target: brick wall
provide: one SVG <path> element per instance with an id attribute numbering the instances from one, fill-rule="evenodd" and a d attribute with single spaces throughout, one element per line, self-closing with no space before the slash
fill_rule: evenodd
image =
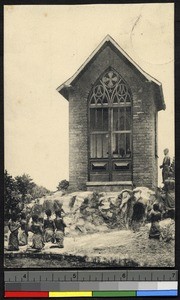
<path id="1" fill-rule="evenodd" d="M 87 164 L 88 166 L 88 151 L 87 140 L 88 142 L 87 133 L 87 102 L 85 98 L 83 102 L 79 91 L 74 91 L 69 102 L 69 156 L 70 154 L 69 161 L 69 173 L 70 189 L 73 190 L 80 190 L 80 189 L 84 190 L 86 186 L 85 184 L 88 179 Z"/>
<path id="2" fill-rule="evenodd" d="M 153 96 L 154 98 L 152 87 L 149 83 L 145 83 L 147 84 L 142 85 L 142 90 L 133 96 L 133 183 L 137 186 L 146 186 L 150 188 L 154 188 L 157 184 L 157 161 L 155 157 L 155 119 L 156 111 Z"/>
<path id="3" fill-rule="evenodd" d="M 152 85 L 144 80 L 124 59 L 107 46 L 87 67 L 78 79 L 72 84 L 73 88 L 70 93 L 69 106 L 69 132 L 70 154 L 69 163 L 70 161 L 70 190 L 85 189 L 88 178 L 88 96 L 92 87 L 101 74 L 110 66 L 114 68 L 126 81 L 129 85 L 131 89 L 133 98 L 133 183 L 137 186 L 146 186 L 152 188 L 157 182 L 157 167 L 155 157 L 155 136 L 154 119 L 156 111 L 154 101 L 154 95 Z"/>

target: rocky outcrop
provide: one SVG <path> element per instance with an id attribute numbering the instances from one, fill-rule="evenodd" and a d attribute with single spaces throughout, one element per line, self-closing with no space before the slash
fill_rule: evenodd
<path id="1" fill-rule="evenodd" d="M 64 213 L 64 220 L 67 225 L 66 231 L 66 235 L 76 235 L 88 233 L 103 232 L 113 229 L 127 229 L 129 225 L 129 220 L 131 219 L 133 206 L 135 199 L 139 196 L 139 191 L 143 202 L 147 208 L 151 209 L 152 205 L 156 200 L 155 193 L 149 189 L 144 187 L 140 187 L 133 190 L 126 189 L 120 192 L 103 192 L 99 193 L 90 191 L 76 192 L 69 194 L 65 194 L 59 191 L 50 196 L 44 197 L 39 200 L 38 203 L 34 204 L 32 208 L 32 213 L 36 213 L 39 215 L 43 216 L 46 209 L 51 209 L 53 214 L 58 209 L 63 209 Z"/>

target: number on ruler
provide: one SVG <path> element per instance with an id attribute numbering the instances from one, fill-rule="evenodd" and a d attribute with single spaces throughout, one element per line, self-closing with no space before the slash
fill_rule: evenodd
<path id="1" fill-rule="evenodd" d="M 76 273 L 73 273 L 73 278 L 76 278 Z"/>

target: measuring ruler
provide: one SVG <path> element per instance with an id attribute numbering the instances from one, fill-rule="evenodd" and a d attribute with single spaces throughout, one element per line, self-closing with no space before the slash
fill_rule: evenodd
<path id="1" fill-rule="evenodd" d="M 54 270 L 42 271 L 24 271 L 4 271 L 5 289 L 5 297 L 15 297 L 17 298 L 23 295 L 29 297 L 35 295 L 34 297 L 60 297 L 82 297 L 110 297 L 117 296 L 115 297 L 128 296 L 132 297 L 139 296 L 178 296 L 178 270 L 98 270 L 58 271 Z"/>

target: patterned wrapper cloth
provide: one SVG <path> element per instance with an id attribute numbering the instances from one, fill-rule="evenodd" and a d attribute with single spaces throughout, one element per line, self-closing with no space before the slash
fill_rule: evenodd
<path id="1" fill-rule="evenodd" d="M 61 248 L 65 246 L 63 245 L 64 239 L 64 233 L 62 231 L 58 230 L 55 232 L 55 235 L 56 243 L 59 245 L 57 246 Z"/>

